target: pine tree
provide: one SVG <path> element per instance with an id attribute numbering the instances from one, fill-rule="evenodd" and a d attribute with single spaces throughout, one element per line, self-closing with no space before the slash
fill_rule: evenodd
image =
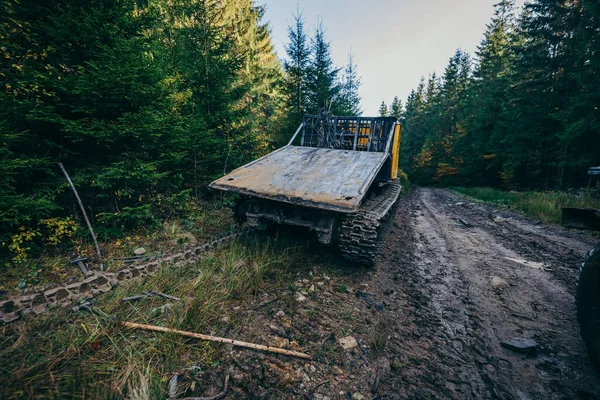
<path id="1" fill-rule="evenodd" d="M 597 1 L 585 0 L 574 4 L 574 12 L 579 18 L 574 18 L 572 22 L 575 27 L 573 34 L 566 43 L 565 50 L 568 57 L 565 63 L 567 67 L 566 72 L 573 88 L 566 108 L 560 111 L 557 116 L 565 130 L 560 135 L 561 146 L 563 150 L 559 173 L 559 184 L 574 183 L 584 186 L 586 177 L 583 172 L 591 166 L 600 165 L 600 133 L 600 79 L 600 39 L 598 33 L 600 29 L 600 5 Z"/>
<path id="2" fill-rule="evenodd" d="M 402 102 L 403 101 L 399 100 L 398 96 L 395 96 L 392 102 L 390 109 L 390 116 L 396 117 L 399 121 L 402 117 L 403 113 L 403 107 Z"/>
<path id="3" fill-rule="evenodd" d="M 268 25 L 263 22 L 265 6 L 255 6 L 253 0 L 223 0 L 224 12 L 223 21 L 228 37 L 234 40 L 233 54 L 241 54 L 241 66 L 238 70 L 238 78 L 233 87 L 242 91 L 241 100 L 232 106 L 236 112 L 235 135 L 231 136 L 228 144 L 229 154 L 228 162 L 232 166 L 248 161 L 258 152 L 264 152 L 268 149 L 265 145 L 271 140 L 280 141 L 278 136 L 286 130 L 281 125 L 286 121 L 282 112 L 284 97 L 280 90 L 283 73 L 280 63 L 276 56 Z M 236 154 L 241 158 L 231 157 Z"/>
<path id="4" fill-rule="evenodd" d="M 338 107 L 340 115 L 354 116 L 361 115 L 362 111 L 360 105 L 361 98 L 359 94 L 359 89 L 361 84 L 361 80 L 356 71 L 357 67 L 354 62 L 352 53 L 348 53 L 348 60 L 343 72 L 342 79 L 340 86 L 340 93 L 338 99 Z"/>
<path id="5" fill-rule="evenodd" d="M 427 132 L 423 123 L 425 100 L 425 82 L 423 77 L 416 90 L 412 90 L 407 99 L 403 122 L 402 149 L 400 156 L 400 163 L 402 168 L 409 176 L 414 177 L 416 159 L 424 144 Z"/>
<path id="6" fill-rule="evenodd" d="M 520 17 L 515 19 L 514 0 L 503 0 L 495 5 L 496 10 L 477 52 L 477 63 L 471 76 L 471 61 L 467 54 L 459 51 L 452 57 L 439 83 L 433 75 L 426 86 L 422 79 L 418 91 L 412 92 L 407 101 L 404 122 L 402 165 L 416 181 L 427 182 L 433 178 L 447 182 L 497 186 L 505 188 L 538 189 L 557 188 L 584 183 L 586 168 L 600 162 L 600 153 L 594 149 L 600 147 L 600 129 L 596 104 L 600 101 L 600 82 L 597 77 L 600 66 L 597 34 L 600 9 L 595 1 L 572 1 L 534 0 L 528 3 Z M 424 101 L 420 101 L 419 93 L 424 93 Z"/>
<path id="7" fill-rule="evenodd" d="M 382 100 L 382 102 L 380 106 L 378 111 L 380 117 L 385 117 L 389 116 L 389 112 L 388 107 L 384 100 Z"/>
<path id="8" fill-rule="evenodd" d="M 330 111 L 334 114 L 340 114 L 339 105 L 337 101 L 340 88 L 337 78 L 339 69 L 334 66 L 331 56 L 330 43 L 326 40 L 324 27 L 321 20 L 315 28 L 314 36 L 311 41 L 311 48 L 312 56 L 309 67 L 308 90 L 308 100 L 309 112 L 312 114 L 318 114 L 324 110 Z"/>
<path id="9" fill-rule="evenodd" d="M 454 151 L 454 144 L 462 134 L 463 107 L 470 78 L 470 55 L 458 49 L 454 56 L 450 59 L 440 82 L 435 74 L 431 74 L 427 83 L 422 79 L 417 92 L 412 94 L 405 113 L 405 147 L 403 144 L 403 152 L 409 151 L 408 160 L 402 161 L 408 164 L 404 168 L 413 174 L 415 180 L 424 183 L 429 183 L 431 179 L 438 181 L 442 179 L 454 179 L 459 170 L 461 160 Z M 414 104 L 419 104 L 418 109 Z"/>
<path id="10" fill-rule="evenodd" d="M 172 171 L 193 190 L 194 195 L 198 197 L 206 181 L 219 176 L 232 164 L 236 166 L 244 157 L 238 149 L 230 144 L 237 139 L 245 143 L 242 139 L 246 133 L 244 121 L 245 108 L 239 105 L 249 93 L 249 85 L 240 71 L 244 66 L 244 52 L 240 49 L 244 31 L 249 25 L 239 22 L 231 22 L 228 8 L 218 6 L 219 0 L 196 0 L 171 6 L 165 5 L 167 23 L 170 28 L 163 40 L 171 45 L 167 49 L 171 53 L 168 59 L 171 63 L 169 67 L 174 76 L 174 81 L 180 84 L 181 92 L 176 96 L 181 132 L 177 137 L 177 164 L 172 166 Z M 230 31 L 232 25 L 242 29 L 235 35 Z M 234 3 L 227 7 L 235 7 Z"/>
<path id="11" fill-rule="evenodd" d="M 87 3 L 60 2 L 51 10 L 32 2 L 17 3 L 13 9 L 13 23 L 25 27 L 24 37 L 30 42 L 10 41 L 23 45 L 9 57 L 27 57 L 27 74 L 15 74 L 15 91 L 1 99 L 4 120 L 11 121 L 10 129 L 38 144 L 21 156 L 27 160 L 43 160 L 34 179 L 27 179 L 25 175 L 15 180 L 14 192 L 51 202 L 57 210 L 57 202 L 68 205 L 73 199 L 57 170 L 56 162 L 64 161 L 84 198 L 98 191 L 103 192 L 104 201 L 92 202 L 93 217 L 103 211 L 113 216 L 115 209 L 138 216 L 136 223 L 146 223 L 151 220 L 146 202 L 151 190 L 169 190 L 171 183 L 160 166 L 161 146 L 176 126 L 169 118 L 170 103 L 167 92 L 161 82 L 163 71 L 161 63 L 153 58 L 155 49 L 153 39 L 143 34 L 155 23 L 153 16 L 144 13 L 135 14 L 132 4 L 120 1 L 110 2 L 91 1 Z M 42 215 L 25 212 L 21 218 L 33 224 Z M 41 50 L 39 59 L 25 56 L 30 49 Z M 34 89 L 24 97 L 19 91 Z M 27 168 L 26 174 L 34 173 L 34 168 Z M 8 149 L 14 156 L 16 148 Z"/>
<path id="12" fill-rule="evenodd" d="M 567 60 L 566 45 L 575 28 L 575 19 L 579 17 L 572 4 L 564 4 L 549 0 L 538 0 L 528 5 L 526 11 L 520 19 L 517 34 L 524 38 L 521 44 L 515 48 L 515 61 L 510 71 L 509 80 L 511 88 L 506 106 L 502 110 L 501 120 L 503 133 L 502 142 L 505 149 L 503 168 L 509 176 L 514 176 L 513 185 L 528 189 L 552 187 L 558 183 L 559 171 L 564 161 L 566 146 L 560 142 L 559 137 L 564 128 L 560 120 L 559 111 L 566 109 L 568 101 L 576 86 L 566 72 L 570 69 Z"/>
<path id="13" fill-rule="evenodd" d="M 484 37 L 476 53 L 478 60 L 473 75 L 473 83 L 469 93 L 469 101 L 466 106 L 468 117 L 465 122 L 465 135 L 455 146 L 463 159 L 463 166 L 461 170 L 461 175 L 470 177 L 471 181 L 476 184 L 487 184 L 498 185 L 502 170 L 502 140 L 504 131 L 500 122 L 501 112 L 507 101 L 509 83 L 507 78 L 514 60 L 513 45 L 515 29 L 514 1 L 505 0 L 495 5 L 495 16 L 488 25 Z"/>
<path id="14" fill-rule="evenodd" d="M 288 27 L 288 42 L 285 47 L 287 57 L 283 63 L 283 68 L 285 72 L 285 81 L 284 90 L 287 97 L 288 106 L 291 110 L 292 114 L 292 124 L 295 125 L 299 124 L 307 110 L 308 104 L 308 96 L 310 53 L 310 49 L 307 36 L 304 29 L 304 19 L 302 13 L 298 12 L 294 17 L 294 24 Z"/>

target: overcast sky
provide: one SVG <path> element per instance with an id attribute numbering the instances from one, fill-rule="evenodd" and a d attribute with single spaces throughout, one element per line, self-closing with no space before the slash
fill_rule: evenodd
<path id="1" fill-rule="evenodd" d="M 333 60 L 339 66 L 345 64 L 348 52 L 353 52 L 362 81 L 360 93 L 365 116 L 375 115 L 382 100 L 389 104 L 397 94 L 404 103 L 411 89 L 416 87 L 421 76 L 426 76 L 432 72 L 442 73 L 449 59 L 459 47 L 473 54 L 482 37 L 486 25 L 493 15 L 493 5 L 500 0 L 279 0 L 258 0 L 257 4 L 267 4 L 266 18 L 271 27 L 274 41 L 280 59 L 285 55 L 284 46 L 287 41 L 287 26 L 293 22 L 293 17 L 298 7 L 305 17 L 306 27 L 311 35 L 318 18 L 322 18 L 326 31 L 327 38 L 331 43 Z M 517 0 L 521 6 L 525 0 Z"/>

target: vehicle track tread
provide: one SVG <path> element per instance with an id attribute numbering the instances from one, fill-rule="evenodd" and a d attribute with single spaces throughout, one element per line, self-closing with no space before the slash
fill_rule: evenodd
<path id="1" fill-rule="evenodd" d="M 361 207 L 357 213 L 345 215 L 341 220 L 338 232 L 338 246 L 342 255 L 346 260 L 366 265 L 374 265 L 381 250 L 385 242 L 385 237 L 390 225 L 389 220 L 394 213 L 395 207 L 398 203 L 398 199 L 402 189 L 400 183 L 396 181 L 390 184 L 388 188 L 380 195 L 366 201 Z"/>

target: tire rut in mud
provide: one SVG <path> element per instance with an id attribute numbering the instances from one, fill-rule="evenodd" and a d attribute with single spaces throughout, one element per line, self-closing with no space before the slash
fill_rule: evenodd
<path id="1" fill-rule="evenodd" d="M 579 337 L 573 294 L 577 267 L 591 238 L 534 223 L 515 214 L 506 214 L 495 222 L 490 216 L 494 208 L 469 202 L 447 191 L 434 189 L 418 189 L 402 200 L 382 255 L 378 271 L 368 289 L 381 296 L 392 290 L 396 293 L 380 318 L 396 321 L 390 329 L 391 341 L 385 356 L 402 366 L 395 375 L 385 380 L 389 391 L 398 394 L 398 398 L 513 399 L 596 398 L 600 392 L 600 380 L 586 353 Z M 501 347 L 500 342 L 513 337 L 534 338 L 539 344 L 537 353 L 528 356 L 514 353 Z M 531 266 L 542 260 L 545 254 L 542 249 L 554 249 L 547 262 L 553 267 L 539 270 Z M 491 278 L 496 276 L 506 280 L 510 286 L 504 289 L 495 289 L 491 284 Z M 525 265 L 512 261 L 524 259 Z"/>

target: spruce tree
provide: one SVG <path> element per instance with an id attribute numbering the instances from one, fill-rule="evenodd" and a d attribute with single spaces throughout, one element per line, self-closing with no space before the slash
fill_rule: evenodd
<path id="1" fill-rule="evenodd" d="M 360 105 L 361 98 L 359 94 L 359 89 L 361 84 L 361 80 L 356 71 L 357 67 L 354 62 L 352 53 L 349 53 L 347 63 L 344 69 L 340 86 L 340 91 L 338 101 L 339 114 L 351 116 L 361 115 L 362 111 Z"/>
<path id="2" fill-rule="evenodd" d="M 390 116 L 396 117 L 399 121 L 402 117 L 403 111 L 403 107 L 402 102 L 403 101 L 399 100 L 398 96 L 395 96 L 390 107 Z"/>
<path id="3" fill-rule="evenodd" d="M 465 184 L 490 185 L 513 189 L 551 189 L 584 184 L 587 167 L 600 163 L 600 154 L 596 149 L 600 144 L 600 131 L 597 106 L 600 86 L 597 76 L 600 66 L 597 34 L 600 9 L 595 1 L 571 1 L 535 0 L 528 2 L 520 17 L 515 19 L 514 0 L 503 0 L 495 5 L 496 10 L 477 52 L 475 68 L 471 77 L 471 61 L 467 54 L 459 51 L 452 57 L 439 83 L 433 76 L 425 87 L 422 80 L 417 91 L 412 92 L 407 101 L 404 122 L 402 166 L 412 174 L 412 180 L 427 182 L 432 179 Z M 419 101 L 418 93 L 424 93 L 424 101 Z"/>
<path id="4" fill-rule="evenodd" d="M 306 33 L 304 27 L 304 17 L 299 11 L 294 17 L 294 24 L 288 27 L 288 42 L 285 47 L 287 57 L 283 63 L 283 69 L 285 73 L 285 77 L 284 90 L 287 98 L 287 102 L 292 114 L 291 120 L 293 125 L 298 124 L 307 110 L 308 104 L 309 67 L 311 51 Z"/>
<path id="5" fill-rule="evenodd" d="M 328 111 L 339 115 L 340 112 L 338 100 L 338 96 L 340 91 L 340 86 L 337 80 L 339 69 L 334 66 L 331 56 L 330 42 L 326 39 L 324 26 L 321 20 L 315 28 L 314 35 L 311 41 L 311 52 L 312 56 L 310 61 L 308 83 L 308 99 L 309 113 L 313 114 L 317 114 L 323 111 Z"/>
<path id="6" fill-rule="evenodd" d="M 561 142 L 561 163 L 559 167 L 559 185 L 571 184 L 575 183 L 581 185 L 586 184 L 586 177 L 584 171 L 590 167 L 600 165 L 600 130 L 600 68 L 600 39 L 598 33 L 600 29 L 600 5 L 597 1 L 585 0 L 574 5 L 574 13 L 580 18 L 575 18 L 571 21 L 575 27 L 573 34 L 567 41 L 565 51 L 568 57 L 566 61 L 566 72 L 572 85 L 572 91 L 567 105 L 557 116 L 564 128 L 559 137 Z"/>
<path id="7" fill-rule="evenodd" d="M 384 100 L 382 100 L 382 102 L 380 105 L 378 112 L 380 117 L 385 117 L 389 116 L 389 112 L 388 107 Z"/>
<path id="8" fill-rule="evenodd" d="M 469 179 L 473 183 L 499 185 L 502 169 L 502 143 L 504 132 L 500 119 L 502 110 L 508 100 L 509 88 L 508 75 L 514 61 L 513 47 L 512 43 L 515 39 L 515 28 L 514 1 L 504 0 L 495 5 L 495 13 L 494 17 L 487 27 L 483 39 L 476 52 L 477 63 L 473 73 L 473 83 L 470 89 L 468 104 L 466 104 L 468 116 L 465 121 L 465 135 L 458 142 L 455 147 L 463 159 L 461 174 Z"/>
<path id="9" fill-rule="evenodd" d="M 538 0 L 529 4 L 521 18 L 517 30 L 517 35 L 521 35 L 525 38 L 515 49 L 515 60 L 508 77 L 511 89 L 500 119 L 503 133 L 502 142 L 504 149 L 503 169 L 508 176 L 513 176 L 512 185 L 524 189 L 531 189 L 552 187 L 558 183 L 559 170 L 567 147 L 557 139 L 564 128 L 560 120 L 559 111 L 565 109 L 575 86 L 569 75 L 565 73 L 569 68 L 567 61 L 566 45 L 575 28 L 572 24 L 577 15 L 572 4 L 567 3 L 563 4 L 548 0 Z"/>
<path id="10" fill-rule="evenodd" d="M 0 235 L 3 241 L 20 227 L 36 229 L 41 218 L 69 216 L 74 197 L 55 163 L 63 161 L 90 211 L 100 235 L 120 234 L 126 229 L 142 225 L 150 228 L 162 216 L 171 215 L 183 208 L 190 193 L 202 198 L 208 181 L 268 150 L 274 132 L 279 132 L 284 111 L 279 92 L 280 68 L 271 43 L 268 26 L 261 21 L 265 9 L 248 0 L 196 0 L 175 3 L 165 0 L 141 4 L 124 0 L 76 2 L 60 0 L 48 4 L 32 0 L 0 3 L 0 20 L 2 88 L 0 92 L 0 128 L 3 132 L 0 154 L 3 158 L 0 182 Z"/>
<path id="11" fill-rule="evenodd" d="M 400 157 L 400 164 L 403 170 L 412 177 L 415 170 L 415 161 L 422 148 L 425 141 L 426 131 L 423 122 L 425 99 L 425 82 L 423 77 L 416 90 L 412 90 L 407 99 L 403 122 L 404 133 L 402 137 L 402 149 Z"/>

